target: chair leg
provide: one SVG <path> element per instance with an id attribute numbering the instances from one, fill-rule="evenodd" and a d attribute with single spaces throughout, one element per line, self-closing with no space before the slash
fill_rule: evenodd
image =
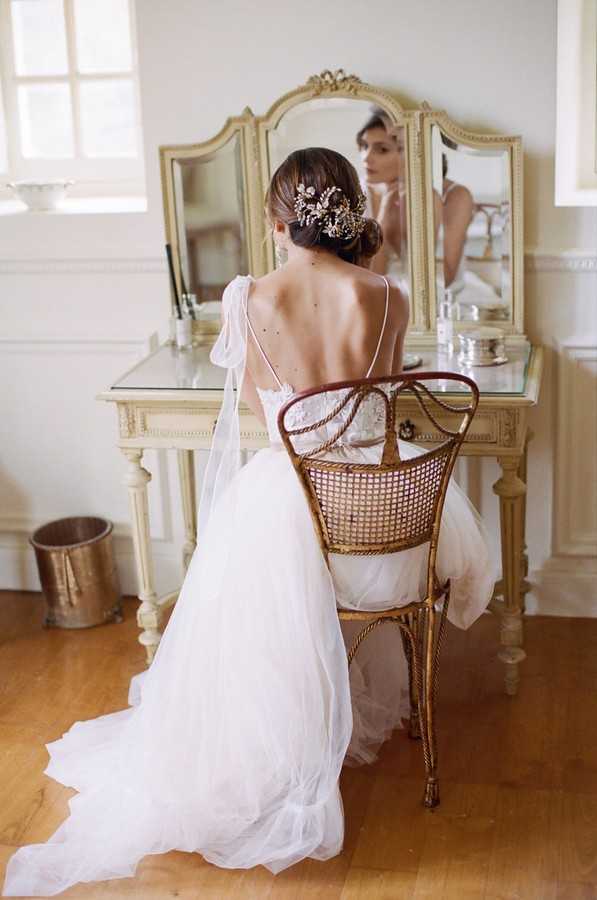
<path id="1" fill-rule="evenodd" d="M 429 808 L 433 808 L 439 804 L 438 755 L 435 725 L 435 712 L 438 678 L 439 658 L 450 594 L 449 585 L 443 603 L 436 630 L 436 611 L 433 606 L 422 612 L 424 622 L 421 629 L 423 633 L 421 643 L 423 676 L 422 707 L 422 725 L 424 733 L 423 745 L 427 777 L 424 795 L 424 805 Z"/>
<path id="2" fill-rule="evenodd" d="M 420 633 L 420 663 L 422 671 L 421 700 L 423 749 L 426 772 L 426 782 L 423 802 L 426 807 L 433 808 L 439 804 L 439 788 L 437 776 L 437 753 L 434 723 L 433 661 L 435 618 L 435 610 L 431 607 L 421 612 Z"/>
<path id="3" fill-rule="evenodd" d="M 410 708 L 409 721 L 409 737 L 414 740 L 421 740 L 420 718 L 419 703 L 413 661 L 413 649 L 410 638 L 401 627 L 400 632 L 403 644 L 404 651 L 408 667 L 409 689 L 409 704 Z M 408 626 L 411 630 L 416 645 L 416 634 L 415 629 L 416 618 L 413 614 L 409 614 L 407 622 Z"/>

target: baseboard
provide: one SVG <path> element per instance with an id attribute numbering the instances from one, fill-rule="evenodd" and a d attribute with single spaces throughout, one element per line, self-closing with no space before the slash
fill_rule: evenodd
<path id="1" fill-rule="evenodd" d="M 3 532 L 0 544 L 0 590 L 40 591 L 41 587 L 34 552 L 24 534 Z M 173 549 L 166 551 L 162 541 L 157 541 L 152 548 L 152 554 L 156 575 L 156 588 L 159 595 L 169 592 L 181 584 L 182 580 L 181 554 Z M 126 595 L 136 595 L 138 591 L 132 540 L 119 536 L 114 542 L 114 554 L 119 575 L 122 593 Z"/>
<path id="2" fill-rule="evenodd" d="M 530 572 L 529 580 L 532 585 L 532 591 L 527 605 L 529 613 L 542 615 L 597 618 L 597 559 L 588 557 L 571 557 L 557 556 L 547 560 L 542 569 Z"/>

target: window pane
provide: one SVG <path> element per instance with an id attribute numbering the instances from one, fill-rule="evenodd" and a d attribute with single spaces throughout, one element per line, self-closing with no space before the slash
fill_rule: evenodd
<path id="1" fill-rule="evenodd" d="M 69 84 L 50 84 L 20 85 L 18 89 L 18 101 L 23 157 L 28 158 L 65 158 L 73 156 L 72 112 Z"/>
<path id="2" fill-rule="evenodd" d="M 90 157 L 137 157 L 134 93 L 132 79 L 111 79 L 98 81 L 88 81 L 80 83 L 80 115 L 83 150 L 84 155 Z"/>
<path id="3" fill-rule="evenodd" d="M 68 67 L 63 4 L 62 0 L 12 0 L 11 7 L 16 75 L 58 75 L 67 73 Z"/>
<path id="4" fill-rule="evenodd" d="M 74 7 L 78 71 L 85 74 L 132 70 L 132 57 L 128 0 L 74 0 Z"/>

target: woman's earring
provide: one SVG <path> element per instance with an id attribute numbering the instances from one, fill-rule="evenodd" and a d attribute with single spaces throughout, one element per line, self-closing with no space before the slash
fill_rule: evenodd
<path id="1" fill-rule="evenodd" d="M 277 243 L 275 243 L 275 254 L 276 266 L 280 267 L 287 262 L 288 252 L 286 248 L 282 247 Z"/>

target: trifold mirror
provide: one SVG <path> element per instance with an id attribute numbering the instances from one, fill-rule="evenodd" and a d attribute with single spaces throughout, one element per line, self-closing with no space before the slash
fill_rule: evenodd
<path id="1" fill-rule="evenodd" d="M 411 311 L 408 341 L 412 344 L 434 341 L 439 303 L 447 300 L 457 329 L 466 329 L 482 323 L 496 324 L 509 335 L 524 335 L 521 138 L 464 131 L 442 111 L 435 111 L 426 104 L 407 109 L 392 95 L 340 70 L 311 77 L 305 85 L 279 98 L 265 116 L 256 116 L 248 109 L 232 119 L 209 141 L 192 145 L 166 146 L 160 148 L 166 239 L 171 246 L 175 289 L 195 296 L 199 311 L 196 331 L 207 335 L 218 329 L 218 304 L 226 283 L 239 273 L 259 276 L 275 267 L 274 247 L 263 211 L 264 195 L 272 173 L 292 150 L 312 146 L 328 147 L 342 153 L 355 165 L 368 201 L 368 214 L 379 220 L 384 232 L 383 256 L 375 261 L 376 270 L 383 271 L 409 296 Z"/>

